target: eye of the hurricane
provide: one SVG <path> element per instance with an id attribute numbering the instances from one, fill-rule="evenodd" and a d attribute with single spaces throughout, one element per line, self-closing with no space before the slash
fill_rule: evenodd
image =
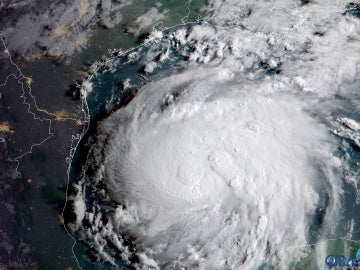
<path id="1" fill-rule="evenodd" d="M 247 270 L 260 266 L 267 254 L 274 257 L 288 247 L 306 243 L 308 230 L 312 223 L 317 208 L 322 207 L 323 187 L 333 180 L 325 175 L 317 164 L 330 157 L 331 149 L 329 136 L 324 128 L 306 114 L 301 100 L 289 94 L 268 94 L 259 89 L 246 89 L 240 84 L 236 84 L 217 75 L 219 71 L 210 69 L 205 72 L 193 70 L 156 81 L 143 87 L 127 107 L 118 110 L 100 124 L 99 147 L 103 148 L 105 158 L 102 165 L 104 169 L 103 180 L 112 199 L 119 205 L 112 217 L 114 229 L 120 234 L 125 232 L 131 235 L 144 264 L 165 266 L 176 261 L 189 268 L 210 265 L 215 268 L 244 266 Z M 197 71 L 196 78 L 174 96 L 174 90 Z"/>

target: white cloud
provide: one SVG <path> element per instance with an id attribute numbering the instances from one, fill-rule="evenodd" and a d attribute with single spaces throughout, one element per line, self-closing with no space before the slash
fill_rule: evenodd
<path id="1" fill-rule="evenodd" d="M 331 217 L 340 213 L 342 186 L 338 172 L 347 167 L 346 160 L 335 156 L 338 143 L 330 131 L 336 128 L 340 137 L 356 139 L 357 122 L 347 117 L 333 119 L 329 116 L 333 108 L 328 105 L 339 94 L 349 98 L 357 91 L 360 60 L 353 55 L 358 55 L 359 21 L 349 16 L 342 15 L 342 4 L 338 2 L 316 1 L 302 7 L 294 2 L 283 1 L 255 2 L 254 1 L 213 1 L 210 5 L 210 15 L 204 19 L 215 23 L 221 21 L 227 26 L 204 24 L 179 29 L 169 35 L 161 35 L 155 42 L 147 42 L 147 54 L 141 59 L 141 50 L 136 51 L 137 60 L 144 59 L 144 67 L 163 68 L 161 59 L 177 61 L 180 57 L 172 59 L 174 50 L 188 60 L 180 74 L 168 74 L 164 79 L 159 76 L 141 88 L 130 104 L 114 113 L 100 124 L 97 142 L 91 162 L 104 169 L 99 178 L 97 174 L 92 181 L 105 183 L 111 200 L 119 205 L 115 213 L 108 213 L 114 227 L 112 233 L 120 235 L 124 232 L 134 237 L 137 251 L 126 250 L 126 258 L 142 253 L 142 262 L 157 267 L 172 264 L 201 269 L 217 268 L 222 269 L 256 269 L 269 257 L 268 263 L 278 269 L 288 269 L 288 263 L 302 255 L 286 248 L 308 243 L 311 226 L 316 222 L 319 209 L 326 209 L 321 217 L 323 234 L 334 232 L 337 223 Z M 232 19 L 227 21 L 229 14 L 240 19 L 235 23 Z M 244 6 L 252 7 L 245 17 Z M 166 58 L 156 58 L 166 51 Z"/>

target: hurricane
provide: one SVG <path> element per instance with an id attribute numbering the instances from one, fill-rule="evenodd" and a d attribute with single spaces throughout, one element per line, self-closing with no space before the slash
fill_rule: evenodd
<path id="1" fill-rule="evenodd" d="M 222 4 L 215 1 L 208 4 L 208 15 L 202 20 L 163 29 L 154 29 L 140 46 L 127 51 L 116 51 L 93 66 L 93 75 L 81 86 L 90 125 L 81 138 L 74 154 L 70 171 L 71 184 L 68 203 L 67 227 L 79 244 L 76 253 L 98 263 L 99 267 L 119 269 L 311 269 L 300 265 L 308 255 L 310 246 L 315 246 L 315 252 L 323 252 L 315 245 L 324 240 L 345 235 L 344 223 L 353 228 L 358 226 L 350 214 L 344 213 L 344 206 L 357 210 L 356 193 L 359 164 L 351 162 L 359 148 L 359 82 L 360 60 L 353 55 L 359 55 L 360 21 L 340 3 L 329 4 L 322 1 L 307 3 L 273 1 L 270 15 L 264 15 L 269 3 L 226 1 Z M 343 195 L 352 193 L 353 202 L 346 201 Z M 319 267 L 321 260 L 310 263 Z"/>

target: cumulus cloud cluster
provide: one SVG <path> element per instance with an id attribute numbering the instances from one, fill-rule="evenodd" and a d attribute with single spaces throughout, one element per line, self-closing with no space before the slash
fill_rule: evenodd
<path id="1" fill-rule="evenodd" d="M 155 7 L 152 7 L 145 13 L 141 15 L 136 19 L 134 23 L 135 27 L 130 28 L 129 27 L 128 32 L 138 35 L 142 30 L 147 29 L 164 19 L 168 10 L 166 9 L 161 12 Z"/>

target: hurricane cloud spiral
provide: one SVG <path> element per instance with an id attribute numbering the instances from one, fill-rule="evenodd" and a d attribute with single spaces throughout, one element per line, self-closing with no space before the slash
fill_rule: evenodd
<path id="1" fill-rule="evenodd" d="M 353 183 L 358 172 L 348 164 L 349 159 L 340 150 L 351 146 L 340 143 L 343 138 L 359 144 L 359 123 L 344 110 L 339 113 L 345 99 L 351 96 L 354 102 L 346 108 L 354 113 L 358 104 L 357 77 L 360 67 L 360 60 L 349 56 L 360 52 L 354 43 L 360 36 L 358 19 L 342 13 L 338 2 L 325 11 L 315 4 L 290 10 L 283 1 L 274 1 L 284 8 L 274 8 L 274 14 L 282 13 L 288 19 L 282 26 L 283 16 L 269 25 L 266 17 L 262 18 L 262 5 L 250 8 L 254 11 L 244 19 L 244 24 L 224 22 L 221 26 L 216 24 L 225 8 L 245 15 L 250 3 L 228 2 L 219 7 L 215 1 L 210 4 L 209 23 L 193 24 L 162 32 L 154 30 L 143 47 L 126 54 L 127 63 L 141 63 L 147 79 L 137 87 L 132 85 L 136 79 L 130 78 L 122 82 L 123 90 L 133 87 L 134 91 L 130 102 L 115 109 L 109 109 L 106 117 L 96 123 L 96 133 L 89 141 L 91 145 L 83 175 L 75 186 L 74 200 L 77 219 L 70 227 L 80 235 L 82 240 L 91 242 L 101 260 L 117 265 L 111 249 L 119 255 L 122 261 L 139 269 L 257 269 L 265 266 L 288 270 L 302 255 L 301 250 L 292 248 L 315 243 L 339 232 L 338 225 L 332 218 L 342 214 L 344 180 Z M 116 77 L 120 61 L 115 57 L 104 61 L 100 78 L 105 74 Z M 88 186 L 93 192 L 102 196 L 102 205 L 88 199 Z M 84 93 L 94 93 L 90 81 L 84 87 Z M 249 27 L 245 22 L 253 17 L 259 20 Z M 316 19 L 310 16 L 318 12 Z"/>

